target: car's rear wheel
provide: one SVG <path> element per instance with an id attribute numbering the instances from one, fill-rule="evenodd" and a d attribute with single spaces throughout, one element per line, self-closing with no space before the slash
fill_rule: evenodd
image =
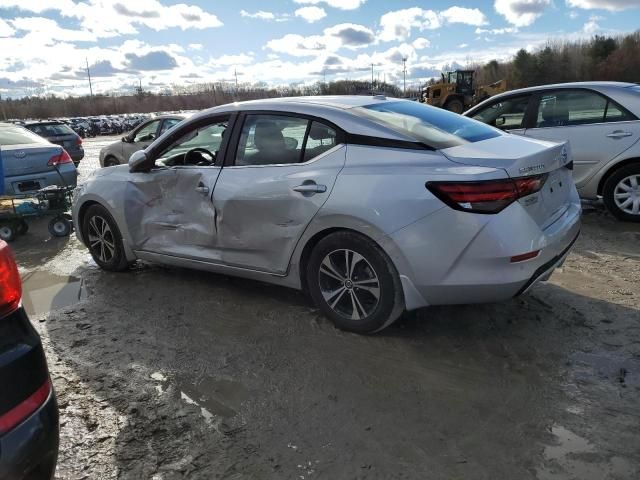
<path id="1" fill-rule="evenodd" d="M 398 275 L 391 261 L 378 245 L 365 236 L 350 232 L 336 232 L 320 240 L 313 250 L 307 265 L 306 278 L 308 289 L 315 303 L 339 328 L 358 333 L 374 333 L 393 323 L 401 314 L 404 309 L 402 290 Z"/>
<path id="2" fill-rule="evenodd" d="M 105 167 L 110 167 L 120 165 L 120 163 L 115 157 L 111 156 L 110 156 L 105 159 L 104 164 Z"/>
<path id="3" fill-rule="evenodd" d="M 603 188 L 603 201 L 610 212 L 619 219 L 625 221 L 640 222 L 640 163 L 630 164 L 615 171 L 606 181 Z"/>
<path id="4" fill-rule="evenodd" d="M 10 242 L 14 240 L 18 233 L 16 226 L 10 223 L 0 225 L 0 239 L 6 242 Z"/>
<path id="5" fill-rule="evenodd" d="M 94 260 L 101 268 L 111 271 L 122 271 L 127 269 L 129 265 L 123 247 L 122 237 L 115 221 L 106 209 L 100 205 L 92 205 L 88 209 L 83 219 L 83 236 L 91 254 Z"/>

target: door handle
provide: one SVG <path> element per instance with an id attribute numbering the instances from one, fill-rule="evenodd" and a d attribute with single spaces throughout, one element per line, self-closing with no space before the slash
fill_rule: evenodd
<path id="1" fill-rule="evenodd" d="M 617 130 L 607 135 L 607 137 L 616 139 L 621 138 L 632 136 L 632 132 L 626 132 L 621 130 Z"/>
<path id="2" fill-rule="evenodd" d="M 313 183 L 306 183 L 292 188 L 293 190 L 300 193 L 306 194 L 325 193 L 327 190 L 327 186 Z"/>
<path id="3" fill-rule="evenodd" d="M 208 187 L 201 184 L 199 184 L 195 189 L 197 192 L 202 194 L 205 195 L 209 193 L 209 189 Z"/>

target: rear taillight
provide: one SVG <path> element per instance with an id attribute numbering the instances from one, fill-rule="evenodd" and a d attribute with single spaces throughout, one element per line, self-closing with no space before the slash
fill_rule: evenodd
<path id="1" fill-rule="evenodd" d="M 0 240 L 0 318 L 16 310 L 19 306 L 22 292 L 21 281 L 16 264 L 9 247 L 4 241 Z"/>
<path id="2" fill-rule="evenodd" d="M 37 390 L 24 400 L 7 412 L 0 415 L 0 435 L 5 434 L 20 424 L 42 406 L 49 397 L 52 389 L 51 381 L 48 377 L 46 382 L 40 386 Z"/>
<path id="3" fill-rule="evenodd" d="M 72 159 L 66 150 L 63 149 L 61 153 L 50 158 L 48 162 L 48 166 L 55 166 L 63 164 L 72 163 Z"/>
<path id="4" fill-rule="evenodd" d="M 77 136 L 76 143 L 78 146 L 82 145 L 83 141 L 81 137 L 79 136 Z"/>
<path id="5" fill-rule="evenodd" d="M 547 174 L 511 179 L 480 181 L 448 182 L 428 182 L 426 186 L 436 197 L 454 209 L 474 213 L 496 214 L 520 198 L 538 192 L 542 187 L 547 178 Z"/>

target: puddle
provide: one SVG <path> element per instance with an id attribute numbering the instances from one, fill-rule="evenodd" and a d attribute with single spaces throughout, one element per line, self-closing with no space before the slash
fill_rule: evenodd
<path id="1" fill-rule="evenodd" d="M 56 275 L 43 271 L 33 271 L 23 275 L 22 279 L 23 283 L 23 305 L 28 314 L 31 316 L 41 315 L 53 310 L 72 305 L 86 298 L 86 291 L 80 278 L 71 276 L 62 276 Z"/>
<path id="2" fill-rule="evenodd" d="M 614 456 L 609 459 L 596 452 L 596 447 L 584 438 L 579 436 L 562 426 L 554 425 L 550 430 L 556 437 L 555 444 L 545 446 L 543 454 L 545 461 L 545 465 L 537 469 L 537 480 L 604 480 L 610 478 L 630 478 L 634 470 L 632 464 L 623 458 Z"/>

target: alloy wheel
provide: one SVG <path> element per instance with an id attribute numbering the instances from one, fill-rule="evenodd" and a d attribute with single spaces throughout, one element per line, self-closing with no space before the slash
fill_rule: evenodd
<path id="1" fill-rule="evenodd" d="M 613 195 L 616 206 L 622 211 L 628 214 L 635 215 L 640 215 L 640 174 L 634 174 L 620 180 L 616 186 Z"/>
<path id="2" fill-rule="evenodd" d="M 357 252 L 347 249 L 340 249 L 328 253 L 321 263 L 318 274 L 318 278 L 321 294 L 330 308 L 343 317 L 353 320 L 361 320 L 369 316 L 376 308 L 380 299 L 380 282 L 377 274 L 367 259 Z"/>
<path id="3" fill-rule="evenodd" d="M 107 263 L 112 260 L 115 253 L 115 239 L 107 221 L 101 216 L 96 215 L 90 218 L 88 226 L 88 235 L 89 247 L 92 253 L 99 258 L 100 261 Z"/>

